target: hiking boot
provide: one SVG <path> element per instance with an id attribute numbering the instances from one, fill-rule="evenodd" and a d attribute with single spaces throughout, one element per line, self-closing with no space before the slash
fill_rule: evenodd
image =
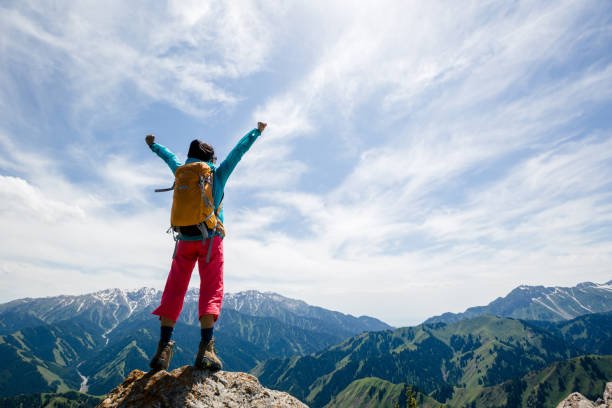
<path id="1" fill-rule="evenodd" d="M 170 360 L 172 356 L 172 351 L 175 344 L 175 341 L 164 342 L 160 341 L 158 344 L 157 350 L 150 363 L 150 367 L 155 370 L 167 370 L 169 366 Z"/>
<path id="2" fill-rule="evenodd" d="M 208 342 L 201 341 L 199 345 L 198 353 L 195 361 L 194 366 L 199 369 L 206 369 L 210 370 L 214 372 L 218 371 L 222 369 L 222 364 L 216 354 L 214 349 L 214 345 L 215 339 L 212 339 Z"/>

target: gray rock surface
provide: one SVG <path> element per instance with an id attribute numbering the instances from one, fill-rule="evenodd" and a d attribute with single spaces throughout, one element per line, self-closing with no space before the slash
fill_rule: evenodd
<path id="1" fill-rule="evenodd" d="M 185 366 L 169 372 L 163 371 L 145 373 L 139 370 L 135 370 L 127 376 L 124 382 L 111 391 L 98 406 L 99 408 L 124 407 L 137 408 L 141 407 L 162 408 L 186 407 L 191 408 L 225 407 L 229 408 L 248 407 L 284 407 L 309 408 L 287 393 L 264 388 L 254 376 L 239 372 L 228 372 L 222 371 L 214 373 L 204 370 L 197 370 L 190 366 Z"/>
<path id="2" fill-rule="evenodd" d="M 604 390 L 603 399 L 598 399 L 595 403 L 589 400 L 581 394 L 576 392 L 571 394 L 557 405 L 557 408 L 612 408 L 612 382 L 608 382 Z"/>
<path id="3" fill-rule="evenodd" d="M 557 405 L 557 408 L 594 408 L 597 406 L 581 394 L 577 392 L 573 392 L 575 393 L 570 394 L 567 398 Z"/>

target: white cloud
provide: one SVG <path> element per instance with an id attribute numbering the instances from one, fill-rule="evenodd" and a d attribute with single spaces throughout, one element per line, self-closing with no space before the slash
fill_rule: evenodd
<path id="1" fill-rule="evenodd" d="M 206 115 L 218 109 L 219 105 L 233 105 L 240 97 L 220 84 L 224 80 L 247 76 L 258 71 L 266 60 L 272 39 L 273 25 L 267 23 L 266 19 L 277 14 L 278 10 L 249 2 L 226 4 L 214 2 L 171 2 L 166 9 L 146 3 L 134 4 L 128 7 L 122 2 L 87 2 L 49 5 L 33 2 L 11 9 L 5 9 L 2 14 L 3 35 L 10 63 L 18 63 L 34 82 L 47 83 L 59 77 L 72 93 L 68 101 L 80 123 L 91 121 L 91 115 L 102 117 L 156 101 L 166 102 L 181 110 L 194 115 Z M 141 95 L 127 94 L 130 87 L 136 88 Z"/>
<path id="2" fill-rule="evenodd" d="M 62 200 L 51 198 L 38 188 L 19 178 L 1 176 L 0 181 L 0 194 L 2 201 L 0 212 L 3 228 L 1 239 L 3 243 L 0 253 L 3 260 L 25 260 L 66 265 L 72 268 L 93 271 L 112 269 L 130 274 L 130 269 L 139 270 L 145 265 L 153 266 L 152 259 L 161 260 L 160 254 L 171 240 L 165 233 L 163 211 L 156 209 L 130 215 L 117 213 L 105 206 L 95 207 L 84 207 L 74 204 L 74 197 L 66 197 Z"/>
<path id="3" fill-rule="evenodd" d="M 117 156 L 107 163 L 102 163 L 92 172 L 100 177 L 78 184 L 61 175 L 62 160 L 50 158 L 22 147 L 10 152 L 10 169 L 19 173 L 20 177 L 0 175 L 0 221 L 3 226 L 0 236 L 0 266 L 3 271 L 2 280 L 13 280 L 27 293 L 39 293 L 46 286 L 50 291 L 63 287 L 72 294 L 81 286 L 83 291 L 93 288 L 101 289 L 113 282 L 155 281 L 162 287 L 170 263 L 173 241 L 165 232 L 168 218 L 167 209 L 154 208 L 144 196 L 143 189 L 152 187 L 162 180 L 157 169 Z M 0 140 L 4 147 L 13 147 L 14 143 L 5 133 Z M 27 276 L 39 273 L 39 279 L 26 285 L 27 279 L 20 275 L 21 271 Z M 11 293 L 17 293 L 17 289 L 9 290 L 6 284 L 7 289 L 0 294 L 5 298 Z M 131 211 L 119 211 L 116 205 L 130 205 Z M 119 275 L 124 279 L 109 279 Z"/>
<path id="4" fill-rule="evenodd" d="M 289 158 L 292 152 L 292 148 L 285 144 L 279 144 L 275 146 L 270 144 L 262 143 L 258 141 L 257 146 L 250 151 L 240 163 L 240 171 L 232 176 L 231 187 L 248 187 L 258 189 L 262 189 L 277 188 L 290 185 L 296 182 L 302 174 L 306 173 L 307 167 L 298 160 L 292 160 Z M 259 138 L 264 139 L 266 135 Z"/>
<path id="5" fill-rule="evenodd" d="M 164 164 L 157 161 L 149 161 L 141 162 L 136 159 L 125 156 L 115 155 L 110 155 L 105 160 L 93 167 L 100 177 L 103 188 L 108 190 L 105 194 L 104 200 L 107 205 L 115 203 L 121 203 L 134 205 L 137 202 L 146 205 L 150 199 L 150 193 L 155 188 L 165 188 L 172 185 L 173 178 L 169 170 Z M 171 192 L 167 195 L 171 196 Z"/>
<path id="6" fill-rule="evenodd" d="M 612 254 L 610 239 L 611 134 L 607 120 L 584 118 L 610 106 L 612 67 L 604 51 L 609 34 L 605 5 L 595 2 L 452 4 L 435 2 L 333 3 L 283 4 L 271 2 L 222 3 L 191 1 L 148 7 L 93 3 L 62 5 L 54 9 L 38 4 L 6 11 L 1 18 L 10 63 L 27 61 L 27 78 L 45 88 L 52 72 L 68 79 L 73 112 L 81 119 L 99 108 L 105 120 L 157 100 L 193 115 L 217 114 L 222 121 L 227 106 L 238 106 L 243 97 L 262 102 L 244 114 L 248 123 L 266 119 L 270 124 L 230 180 L 232 203 L 245 207 L 227 209 L 226 275 L 227 291 L 250 288 L 272 290 L 345 312 L 375 315 L 396 324 L 416 323 L 430 315 L 486 303 L 521 283 L 570 285 L 583 280 L 608 281 Z M 118 281 L 122 275 L 133 286 L 165 277 L 172 242 L 162 235 L 168 213 L 145 190 L 167 184 L 168 170 L 158 162 L 140 162 L 124 154 L 88 161 L 95 178 L 76 181 L 43 153 L 26 149 L 3 129 L 0 147 L 13 153 L 0 157 L 0 165 L 16 177 L 1 176 L 5 227 L 2 252 L 3 279 L 9 279 L 13 269 L 29 276 L 41 273 L 40 291 L 57 269 L 76 282 L 95 272 L 87 287 L 105 284 L 99 277 L 109 272 Z M 27 219 L 40 208 L 46 227 L 33 239 L 26 233 L 37 227 Z M 311 145 L 339 160 L 327 163 L 309 158 Z M 17 91 L 5 85 L 3 96 Z M 288 66 L 296 72 L 280 72 Z"/>
<path id="7" fill-rule="evenodd" d="M 59 222 L 69 218 L 75 218 L 78 220 L 84 219 L 84 211 L 78 206 L 49 199 L 42 194 L 40 190 L 28 184 L 25 180 L 15 177 L 8 177 L 0 175 L 0 213 L 5 219 L 12 218 L 21 221 L 29 219 L 38 222 Z"/>
<path id="8" fill-rule="evenodd" d="M 296 293 L 333 303 L 326 295 L 339 296 L 338 306 L 350 304 L 357 309 L 365 297 L 380 300 L 378 292 L 404 292 L 415 298 L 415 304 L 431 304 L 426 297 L 442 299 L 438 312 L 485 303 L 522 282 L 542 284 L 573 284 L 585 279 L 607 281 L 611 248 L 609 235 L 601 231 L 612 216 L 607 188 L 611 180 L 609 130 L 597 135 L 580 119 L 600 103 L 610 103 L 610 66 L 600 59 L 569 70 L 574 54 L 579 53 L 598 29 L 577 36 L 584 26 L 601 24 L 585 4 L 564 2 L 546 5 L 531 3 L 487 8 L 458 6 L 453 10 L 441 10 L 437 4 L 422 6 L 413 14 L 394 5 L 350 12 L 311 70 L 291 91 L 267 102 L 265 112 L 282 112 L 285 105 L 313 126 L 301 138 L 329 128 L 330 115 L 341 123 L 334 131 L 355 119 L 363 104 L 374 106 L 381 100 L 382 111 L 374 110 L 373 129 L 361 129 L 361 138 L 375 138 L 385 118 L 400 128 L 357 156 L 353 171 L 335 188 L 328 192 L 303 193 L 287 187 L 286 180 L 272 186 L 281 192 L 259 196 L 292 209 L 311 229 L 310 235 L 277 235 L 272 227 L 259 236 L 262 243 L 242 242 L 241 260 L 228 263 L 241 282 L 249 281 L 249 265 L 266 264 L 264 269 L 277 278 L 267 280 Z M 557 78 L 547 72 L 551 65 L 569 68 Z M 280 157 L 300 162 L 291 146 Z M 294 146 L 296 139 L 275 138 L 274 144 Z M 265 157 L 253 155 L 250 160 L 265 168 Z M 503 292 L 482 291 L 483 285 L 496 286 Z M 405 306 L 399 293 L 392 307 Z M 431 286 L 444 288 L 437 292 L 420 290 Z M 261 252 L 257 259 L 248 258 L 247 252 Z M 372 305 L 391 314 L 394 308 Z M 252 285 L 264 279 L 255 274 Z M 349 299 L 360 293 L 358 301 Z"/>
<path id="9" fill-rule="evenodd" d="M 302 162 L 292 158 L 295 149 L 291 142 L 296 139 L 307 136 L 312 130 L 313 126 L 309 121 L 308 111 L 290 95 L 285 95 L 277 99 L 274 99 L 262 106 L 256 108 L 252 116 L 253 122 L 264 121 L 269 124 L 257 141 L 255 146 L 242 160 L 240 164 L 241 171 L 232 177 L 231 187 L 259 186 L 257 188 L 281 188 L 293 184 L 308 170 L 306 165 Z"/>
<path id="10" fill-rule="evenodd" d="M 231 231 L 232 238 L 236 237 L 238 239 L 251 237 L 256 239 L 260 238 L 261 231 L 269 230 L 271 226 L 283 218 L 286 212 L 285 208 L 269 206 L 270 207 L 261 207 L 253 209 L 244 208 L 236 212 L 231 218 L 230 223 L 226 222 L 225 226 Z"/>

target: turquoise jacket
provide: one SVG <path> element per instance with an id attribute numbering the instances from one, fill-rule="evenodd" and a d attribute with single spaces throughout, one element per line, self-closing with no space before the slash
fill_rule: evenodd
<path id="1" fill-rule="evenodd" d="M 244 136 L 241 139 L 219 166 L 216 168 L 212 162 L 207 162 L 213 171 L 213 199 L 216 211 L 221 203 L 226 183 L 230 175 L 243 156 L 250 148 L 261 133 L 258 129 L 253 129 Z M 169 149 L 157 143 L 153 143 L 150 147 L 152 151 L 165 161 L 174 174 L 177 168 L 183 164 L 178 159 Z M 187 236 L 183 235 L 182 239 L 188 241 L 202 240 L 202 236 Z M 188 158 L 185 164 L 202 160 L 193 158 Z M 219 218 L 223 223 L 223 208 L 221 208 Z"/>

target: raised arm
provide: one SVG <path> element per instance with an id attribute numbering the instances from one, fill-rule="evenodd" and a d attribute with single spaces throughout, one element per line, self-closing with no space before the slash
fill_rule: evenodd
<path id="1" fill-rule="evenodd" d="M 244 136 L 241 139 L 219 166 L 217 169 L 215 176 L 215 183 L 219 183 L 219 187 L 223 190 L 226 182 L 232 172 L 245 153 L 248 151 L 255 141 L 261 134 L 267 125 L 266 123 L 258 122 L 258 127 L 250 131 Z"/>
<path id="2" fill-rule="evenodd" d="M 174 174 L 178 167 L 182 165 L 182 164 L 178 159 L 175 154 L 165 147 L 159 144 L 155 143 L 155 135 L 146 135 L 145 141 L 152 151 L 165 161 Z"/>

